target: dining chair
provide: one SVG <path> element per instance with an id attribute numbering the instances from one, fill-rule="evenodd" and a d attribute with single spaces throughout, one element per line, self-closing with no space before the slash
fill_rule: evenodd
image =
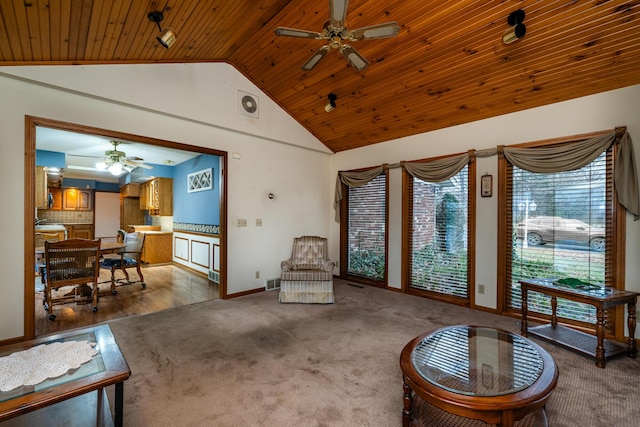
<path id="1" fill-rule="evenodd" d="M 116 256 L 103 259 L 100 264 L 100 268 L 107 269 L 111 271 L 111 292 L 113 295 L 117 294 L 116 286 L 116 282 L 121 282 L 125 280 L 127 285 L 140 282 L 142 287 L 146 287 L 141 269 L 141 259 L 145 238 L 145 234 L 140 232 L 124 233 L 123 243 L 126 245 Z M 127 269 L 135 268 L 139 277 L 138 281 L 131 281 Z M 115 280 L 115 273 L 118 269 L 125 274 L 125 279 Z"/>
<path id="2" fill-rule="evenodd" d="M 58 242 L 44 241 L 45 253 L 45 272 L 44 277 L 45 295 L 44 308 L 49 314 L 49 319 L 53 321 L 56 317 L 53 313 L 53 306 L 69 302 L 86 300 L 82 290 L 85 285 L 92 284 L 91 292 L 92 312 L 98 312 L 98 287 L 100 248 L 100 239 L 93 240 L 83 239 L 69 239 Z M 74 290 L 62 296 L 53 297 L 53 292 L 60 288 L 74 286 Z"/>
<path id="3" fill-rule="evenodd" d="M 56 233 L 50 233 L 36 232 L 34 246 L 37 248 L 44 247 L 44 241 L 53 242 L 59 242 L 59 235 Z M 39 273 L 42 282 L 44 282 L 45 267 L 44 256 L 43 254 L 36 253 L 36 268 Z"/>

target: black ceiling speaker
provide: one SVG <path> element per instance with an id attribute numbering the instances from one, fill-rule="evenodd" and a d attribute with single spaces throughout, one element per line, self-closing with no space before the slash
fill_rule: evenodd
<path id="1" fill-rule="evenodd" d="M 525 36 L 526 32 L 526 26 L 522 23 L 525 17 L 525 12 L 520 9 L 510 13 L 507 20 L 508 23 L 511 27 L 503 35 L 503 44 L 510 44 L 520 39 Z"/>

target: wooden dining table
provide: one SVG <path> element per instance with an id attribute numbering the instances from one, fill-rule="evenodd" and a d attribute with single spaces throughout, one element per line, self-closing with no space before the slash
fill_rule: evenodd
<path id="1" fill-rule="evenodd" d="M 100 249 L 100 253 L 109 253 L 118 252 L 126 247 L 126 244 L 122 242 L 111 242 L 107 241 L 105 242 L 101 242 Z M 40 246 L 35 248 L 36 255 L 45 255 L 45 250 L 44 246 Z"/>
<path id="2" fill-rule="evenodd" d="M 101 241 L 100 248 L 101 254 L 112 253 L 116 253 L 120 251 L 126 247 L 126 244 L 122 242 L 108 241 Z M 64 296 L 77 295 L 90 295 L 90 288 L 86 285 L 82 285 L 77 287 L 73 290 L 66 294 Z M 45 252 L 44 246 L 35 247 L 36 259 L 40 258 L 44 258 Z M 39 271 L 41 276 L 43 274 L 41 266 L 36 262 Z M 102 292 L 101 294 L 107 294 L 106 292 Z"/>

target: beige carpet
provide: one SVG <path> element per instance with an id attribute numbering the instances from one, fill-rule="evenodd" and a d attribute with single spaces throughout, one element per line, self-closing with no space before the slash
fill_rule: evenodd
<path id="1" fill-rule="evenodd" d="M 472 324 L 497 327 L 519 333 L 519 320 L 370 287 L 357 288 L 337 279 L 335 285 L 336 305 L 279 304 L 277 290 L 224 301 L 216 300 L 148 315 L 117 320 L 109 323 L 132 371 L 132 376 L 125 384 L 125 426 L 139 426 L 401 426 L 402 382 L 398 357 L 405 344 L 420 333 L 450 324 Z M 536 341 L 551 353 L 559 366 L 559 382 L 547 405 L 549 425 L 553 427 L 637 426 L 640 422 L 640 359 L 617 358 L 609 361 L 606 369 L 597 369 L 593 360 L 540 341 Z M 463 422 L 434 420 L 421 425 L 461 427 Z"/>

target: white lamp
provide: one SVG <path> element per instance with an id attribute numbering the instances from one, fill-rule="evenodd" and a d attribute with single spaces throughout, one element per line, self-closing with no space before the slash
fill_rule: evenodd
<path id="1" fill-rule="evenodd" d="M 108 167 L 108 171 L 113 175 L 118 176 L 121 174 L 123 169 L 122 164 L 115 162 L 117 163 L 114 163 Z"/>

